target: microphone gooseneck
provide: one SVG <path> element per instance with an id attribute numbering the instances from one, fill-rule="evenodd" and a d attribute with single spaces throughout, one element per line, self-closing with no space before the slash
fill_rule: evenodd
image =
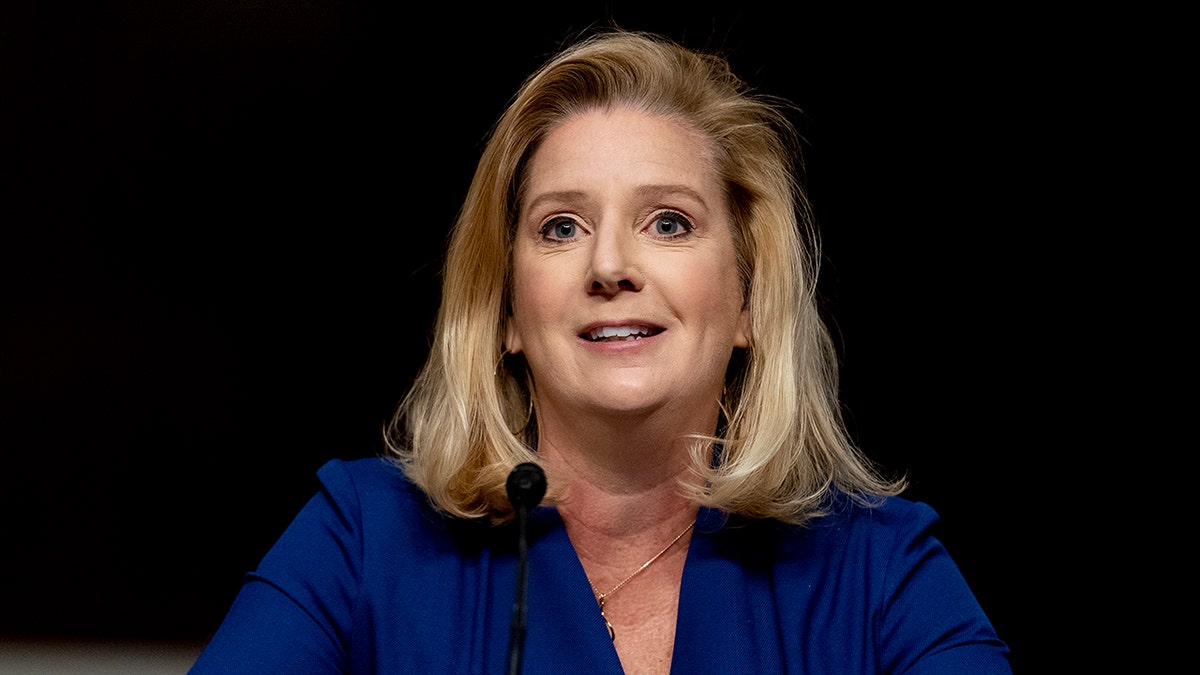
<path id="1" fill-rule="evenodd" d="M 518 465 L 511 471 L 506 483 L 507 494 L 516 514 L 518 529 L 518 570 L 512 614 L 508 652 L 508 675 L 520 675 L 524 649 L 526 602 L 526 586 L 528 574 L 528 561 L 527 520 L 528 512 L 540 503 L 546 492 L 546 477 L 540 466 L 530 461 Z"/>

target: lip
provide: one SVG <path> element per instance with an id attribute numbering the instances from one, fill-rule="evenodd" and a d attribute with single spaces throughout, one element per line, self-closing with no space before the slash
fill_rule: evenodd
<path id="1" fill-rule="evenodd" d="M 633 345 L 654 339 L 665 332 L 666 328 L 654 322 L 642 319 L 632 318 L 628 319 L 606 320 L 589 323 L 577 332 L 577 338 L 589 346 L 616 346 Z M 590 336 L 607 328 L 611 334 L 612 329 L 620 329 L 631 330 L 631 335 L 639 335 L 634 339 L 604 340 L 595 340 Z M 626 331 L 622 330 L 616 336 L 621 336 Z"/>

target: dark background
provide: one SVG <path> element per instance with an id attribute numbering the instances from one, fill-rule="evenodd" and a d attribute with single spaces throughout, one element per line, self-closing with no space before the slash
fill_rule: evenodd
<path id="1" fill-rule="evenodd" d="M 437 296 L 442 247 L 490 125 L 523 78 L 568 37 L 596 22 L 659 31 L 695 47 L 720 49 L 751 84 L 799 104 L 809 190 L 824 237 L 823 300 L 843 353 L 843 396 L 852 431 L 870 456 L 913 477 L 912 497 L 929 501 L 944 517 L 943 538 L 1019 663 L 1033 663 L 1054 623 L 1059 569 L 1026 505 L 1037 498 L 1046 463 L 1065 441 L 1058 394 L 1068 377 L 1054 332 L 1067 293 L 1052 266 L 1054 243 L 1070 229 L 1048 176 L 1067 154 L 1061 105 L 1075 89 L 1050 27 L 1018 15 L 936 16 L 915 8 L 825 10 L 757 1 L 644 9 L 634 2 L 575 2 L 550 10 L 419 8 L 366 0 L 48 3 L 25 0 L 6 4 L 0 27 L 4 207 L 0 309 L 0 501 L 4 546 L 0 567 L 0 635 L 203 640 L 215 629 L 241 581 L 315 489 L 314 471 L 328 459 L 366 456 L 380 451 L 380 430 L 422 361 Z"/>

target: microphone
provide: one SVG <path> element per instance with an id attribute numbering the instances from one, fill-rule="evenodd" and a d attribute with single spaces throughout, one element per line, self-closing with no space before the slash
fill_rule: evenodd
<path id="1" fill-rule="evenodd" d="M 508 675 L 519 675 L 521 668 L 524 649 L 526 602 L 526 585 L 528 574 L 528 562 L 527 557 L 528 547 L 526 527 L 528 512 L 539 504 L 545 494 L 547 485 L 545 475 L 540 466 L 531 462 L 526 462 L 517 465 L 509 474 L 506 484 L 508 497 L 515 510 L 518 524 L 518 573 L 512 613 L 508 651 Z"/>

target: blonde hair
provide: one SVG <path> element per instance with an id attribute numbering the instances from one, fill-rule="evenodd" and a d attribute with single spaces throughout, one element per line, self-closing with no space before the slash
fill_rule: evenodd
<path id="1" fill-rule="evenodd" d="M 721 57 L 688 49 L 659 36 L 613 29 L 588 37 L 561 51 L 527 79 L 491 132 L 450 239 L 431 354 L 388 429 L 388 449 L 436 507 L 456 517 L 506 519 L 511 513 L 504 485 L 509 471 L 518 462 L 536 460 L 536 426 L 529 380 L 520 356 L 506 356 L 502 349 L 510 286 L 513 234 L 525 164 L 542 139 L 565 119 L 583 110 L 623 105 L 685 121 L 711 139 L 731 207 L 739 275 L 752 323 L 752 345 L 731 361 L 722 407 L 724 422 L 718 433 L 693 444 L 695 471 L 703 477 L 704 487 L 684 487 L 698 503 L 745 516 L 803 523 L 826 512 L 831 497 L 840 492 L 866 504 L 903 490 L 903 481 L 884 479 L 852 442 L 844 426 L 837 394 L 837 355 L 815 300 L 819 244 L 806 199 L 795 175 L 799 146 L 787 103 L 751 92 Z"/>

